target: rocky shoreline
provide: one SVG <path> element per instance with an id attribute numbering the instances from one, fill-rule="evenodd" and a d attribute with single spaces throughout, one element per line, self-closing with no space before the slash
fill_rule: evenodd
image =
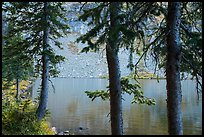
<path id="1" fill-rule="evenodd" d="M 78 37 L 84 34 L 89 30 L 92 28 L 86 24 L 89 22 L 84 22 L 77 20 L 79 15 L 77 15 L 82 13 L 83 12 L 79 10 L 83 4 L 78 3 L 74 2 L 70 2 L 66 4 L 67 11 L 68 9 L 67 15 L 69 19 L 67 23 L 70 27 L 70 33 L 65 37 L 58 39 L 62 44 L 63 50 L 61 50 L 57 47 L 56 46 L 52 46 L 55 51 L 55 53 L 61 55 L 65 57 L 65 62 L 63 62 L 57 65 L 58 68 L 60 72 L 59 77 L 78 78 L 90 78 L 107 76 L 108 74 L 105 46 L 106 45 L 101 45 L 99 51 L 97 52 L 90 51 L 86 53 L 80 53 L 83 48 L 88 46 L 87 43 L 77 43 L 76 40 Z M 118 57 L 119 55 L 120 66 L 121 76 L 125 76 L 129 75 L 131 71 L 127 67 L 129 59 L 129 50 L 125 49 L 126 48 L 122 48 L 119 50 Z M 141 65 L 144 69 L 146 71 L 153 73 L 155 68 L 154 63 L 152 58 L 148 58 L 144 64 L 144 60 Z M 133 64 L 134 64 L 139 60 L 139 56 L 135 54 L 133 54 Z M 85 5 L 85 9 L 93 6 L 93 3 L 88 3 L 90 4 Z M 159 75 L 163 75 L 163 71 L 159 71 Z M 147 67 L 143 65 L 146 63 Z M 51 43 L 51 45 L 55 45 L 53 44 Z"/>
<path id="2" fill-rule="evenodd" d="M 77 37 L 78 36 L 74 34 L 70 34 L 69 36 L 65 38 L 61 38 L 60 40 L 64 49 L 62 50 L 58 49 L 55 47 L 53 47 L 56 52 L 56 54 L 61 55 L 65 57 L 65 61 L 57 65 L 58 69 L 60 73 L 58 77 L 73 78 L 98 78 L 109 75 L 108 74 L 108 69 L 107 65 L 106 54 L 104 49 L 99 50 L 99 52 L 94 52 L 82 53 L 80 52 L 83 48 L 87 46 L 86 44 L 78 43 L 74 43 Z M 130 74 L 132 72 L 127 68 L 129 57 L 129 51 L 125 49 L 120 49 L 119 52 L 118 57 L 119 55 L 120 66 L 121 76 L 126 76 Z M 153 61 L 150 59 L 146 61 L 147 67 L 143 66 L 142 66 L 145 71 L 152 73 L 154 73 L 154 66 Z M 133 55 L 133 63 L 135 64 L 139 58 L 137 55 Z M 162 71 L 158 71 L 159 75 L 162 76 L 164 75 Z M 72 43 L 72 46 L 70 46 L 70 43 Z"/>
<path id="3" fill-rule="evenodd" d="M 88 135 L 88 131 L 87 133 L 88 128 L 80 127 L 74 128 L 76 129 L 71 129 L 63 131 L 57 131 L 57 128 L 55 127 L 50 128 L 54 131 L 55 135 Z"/>

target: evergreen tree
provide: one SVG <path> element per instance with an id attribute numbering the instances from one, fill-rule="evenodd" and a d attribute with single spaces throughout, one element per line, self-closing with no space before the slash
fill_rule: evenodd
<path id="1" fill-rule="evenodd" d="M 92 50 L 99 51 L 101 45 L 105 43 L 106 47 L 106 54 L 108 66 L 109 76 L 109 84 L 108 88 L 109 93 L 102 91 L 101 92 L 97 91 L 92 93 L 87 91 L 87 95 L 93 100 L 94 98 L 99 96 L 103 99 L 110 97 L 110 104 L 111 126 L 111 130 L 112 134 L 123 134 L 122 109 L 122 88 L 129 94 L 134 93 L 134 103 L 138 102 L 141 103 L 154 104 L 154 100 L 144 98 L 143 92 L 138 90 L 138 84 L 135 86 L 129 83 L 128 79 L 120 79 L 120 72 L 118 56 L 118 52 L 120 47 L 125 47 L 128 49 L 133 43 L 136 37 L 141 38 L 143 34 L 138 28 L 140 22 L 145 16 L 146 12 L 149 12 L 153 3 L 138 3 L 135 6 L 133 3 L 107 2 L 100 2 L 102 3 L 97 3 L 91 8 L 84 10 L 84 13 L 78 18 L 84 21 L 89 20 L 88 25 L 91 26 L 91 30 L 84 35 L 80 36 L 77 40 L 78 42 L 80 41 L 83 43 L 87 42 L 88 46 L 83 49 L 82 52 L 87 52 L 91 49 Z M 136 17 L 135 12 L 136 14 L 137 8 L 142 8 L 141 12 L 137 12 L 137 19 L 132 17 Z M 92 42 L 94 38 L 96 38 L 96 42 Z"/>
<path id="2" fill-rule="evenodd" d="M 169 2 L 168 4 L 167 25 L 167 33 L 168 31 L 167 38 L 167 62 L 166 71 L 167 91 L 167 104 L 168 124 L 169 134 L 172 135 L 179 135 L 183 134 L 182 113 L 181 109 L 182 95 L 181 87 L 180 72 L 181 51 L 181 46 L 179 30 L 180 30 L 180 23 L 181 19 L 180 8 L 180 3 L 178 2 Z"/>
<path id="3" fill-rule="evenodd" d="M 48 41 L 49 31 L 47 25 L 48 27 L 48 8 L 49 4 L 48 2 L 44 2 L 43 9 L 43 15 L 42 20 L 44 24 L 43 33 L 43 40 L 42 53 L 43 51 L 42 58 L 42 88 L 40 96 L 40 100 L 39 105 L 37 111 L 37 116 L 40 121 L 44 116 L 46 112 L 47 103 L 48 97 L 48 91 L 49 87 L 48 86 L 49 70 L 49 64 L 48 55 L 46 54 L 45 53 L 49 51 L 48 48 L 49 48 Z"/>
<path id="4" fill-rule="evenodd" d="M 110 99 L 111 127 L 112 135 L 122 135 L 123 133 L 123 128 L 122 109 L 122 93 L 120 79 L 121 78 L 120 73 L 119 60 L 118 56 L 119 44 L 119 32 L 117 29 L 118 24 L 119 26 L 120 20 L 116 18 L 119 14 L 119 10 L 121 6 L 121 3 L 117 2 L 112 2 L 114 3 L 110 3 L 110 25 L 109 29 L 108 38 L 106 46 L 106 54 L 108 66 L 109 78 L 110 98 Z"/>
<path id="5" fill-rule="evenodd" d="M 145 27 L 144 31 L 146 31 L 146 37 L 144 41 L 148 42 L 142 46 L 144 46 L 144 51 L 140 59 L 141 59 L 143 55 L 145 59 L 149 52 L 151 57 L 152 56 L 155 62 L 155 73 L 158 67 L 159 69 L 164 68 L 167 75 L 167 70 L 169 71 L 168 74 L 171 75 L 171 69 L 166 66 L 177 66 L 178 70 L 177 70 L 181 75 L 181 80 L 185 73 L 191 74 L 192 78 L 196 76 L 197 86 L 197 92 L 203 90 L 198 88 L 202 86 L 202 84 L 200 81 L 202 78 L 202 65 L 200 65 L 202 62 L 202 35 L 201 37 L 202 32 L 201 28 L 202 12 L 202 2 L 187 2 L 181 3 L 180 7 L 181 13 L 179 21 L 180 27 L 175 29 L 179 29 L 180 33 L 176 34 L 178 39 L 180 38 L 178 46 L 181 50 L 178 52 L 179 56 L 175 56 L 171 54 L 173 58 L 177 57 L 177 62 L 172 61 L 177 64 L 172 65 L 171 62 L 172 60 L 167 57 L 169 53 L 169 48 L 165 45 L 173 45 L 169 43 L 171 42 L 170 37 L 175 35 L 170 35 L 171 30 L 165 28 L 173 22 L 172 17 L 168 17 L 167 12 L 168 14 L 168 3 L 164 2 L 158 2 L 153 5 L 151 12 L 147 14 L 147 21 L 144 23 Z M 180 105 L 181 101 L 181 91 L 179 87 L 180 79 L 177 74 L 177 81 L 173 85 L 172 81 L 175 82 L 175 80 L 171 80 L 172 85 L 168 87 L 168 95 L 171 94 L 171 96 L 176 96 L 179 98 L 171 98 L 170 101 L 168 99 L 168 109 L 170 113 L 176 113 L 173 118 L 168 116 L 169 120 L 169 134 L 182 134 L 182 125 Z M 171 87 L 171 90 L 178 91 L 173 94 L 169 91 Z M 173 104 L 173 106 L 169 103 L 170 102 L 178 103 L 178 105 Z M 175 109 L 171 112 L 170 106 Z M 170 83 L 170 80 L 167 78 L 168 83 Z M 136 66 L 140 60 L 134 65 Z"/>
<path id="6" fill-rule="evenodd" d="M 202 77 L 202 28 L 202 2 L 184 2 L 186 3 L 181 3 L 181 28 L 180 32 L 181 32 L 182 47 L 181 66 L 181 73 L 182 79 L 185 78 L 185 73 L 190 74 L 192 79 L 196 78 L 196 86 L 198 98 L 199 100 L 199 94 L 202 93 L 202 81 L 201 83 Z"/>
<path id="7" fill-rule="evenodd" d="M 201 93 L 202 81 L 201 83 L 202 75 L 202 65 L 200 65 L 202 62 L 202 26 L 201 22 L 202 18 L 202 3 L 200 2 L 185 2 L 181 3 L 181 16 L 180 35 L 182 47 L 181 62 L 181 66 L 180 70 L 181 74 L 181 79 L 191 78 L 188 76 L 190 75 L 192 79 L 196 77 L 197 87 L 197 92 Z M 150 55 L 154 58 L 156 63 L 156 67 L 159 69 L 163 68 L 166 69 L 166 65 L 165 65 L 167 60 L 166 56 L 167 54 L 166 41 L 166 37 L 167 33 L 165 27 L 166 29 L 167 8 L 168 4 L 165 2 L 160 2 L 157 7 L 156 14 L 154 13 L 154 17 L 152 21 L 157 22 L 157 24 L 151 26 L 147 24 L 147 29 L 149 33 L 147 39 L 147 41 L 153 41 L 149 43 L 147 43 L 147 45 L 151 45 L 148 50 L 149 50 Z"/>
<path id="8" fill-rule="evenodd" d="M 68 27 L 66 23 L 67 19 L 65 16 L 66 11 L 64 7 L 62 2 L 49 2 L 51 3 L 43 2 L 11 2 L 6 5 L 5 11 L 7 12 L 7 20 L 12 23 L 14 27 L 13 27 L 11 31 L 8 35 L 11 39 L 15 33 L 20 32 L 23 34 L 29 46 L 24 47 L 24 51 L 31 57 L 35 59 L 35 74 L 41 74 L 42 78 L 42 88 L 40 97 L 40 101 L 37 112 L 37 116 L 40 121 L 44 116 L 46 111 L 48 92 L 48 82 L 50 75 L 55 76 L 60 72 L 56 70 L 56 64 L 64 60 L 64 57 L 60 55 L 55 55 L 54 51 L 50 44 L 51 44 L 50 40 L 57 46 L 62 49 L 61 44 L 57 39 L 68 32 Z"/>
<path id="9" fill-rule="evenodd" d="M 28 80 L 30 76 L 31 77 L 32 77 L 33 71 L 33 60 L 29 55 L 22 51 L 26 43 L 25 40 L 21 34 L 19 33 L 15 35 L 12 39 L 7 37 L 5 34 L 4 38 L 5 40 L 3 45 L 2 46 L 3 50 L 2 55 L 2 76 L 3 80 L 8 82 L 7 85 L 11 85 L 9 84 L 16 80 L 16 88 L 17 86 L 16 94 L 16 98 L 17 100 L 20 93 L 20 81 L 23 80 Z M 10 32 L 10 28 L 13 26 L 9 25 L 7 30 L 9 34 Z"/>
<path id="10" fill-rule="evenodd" d="M 89 46 L 84 48 L 82 51 L 88 52 L 91 49 L 95 49 L 93 50 L 98 51 L 100 47 L 99 48 L 100 44 L 105 43 L 106 45 L 106 54 L 107 58 L 109 75 L 110 95 L 110 104 L 111 126 L 111 131 L 113 135 L 122 135 L 123 133 L 122 107 L 122 102 L 120 76 L 120 72 L 118 56 L 119 44 L 119 31 L 118 27 L 120 24 L 120 19 L 118 18 L 119 14 L 119 10 L 121 6 L 121 3 L 111 3 L 107 2 L 109 3 L 96 3 L 95 7 L 91 9 L 85 10 L 84 9 L 84 14 L 83 14 L 79 17 L 84 21 L 88 19 L 89 16 L 93 19 L 89 22 L 89 25 L 93 25 L 94 26 L 89 32 L 82 36 L 77 39 L 77 41 L 82 41 L 83 44 L 87 41 Z M 95 37 L 99 38 L 98 39 L 94 44 L 91 39 Z M 101 30 L 103 30 L 106 32 L 101 33 Z"/>
<path id="11" fill-rule="evenodd" d="M 201 7 L 202 3 L 198 2 L 185 2 L 180 4 L 181 16 L 180 18 L 181 22 L 179 28 L 180 34 L 179 34 L 181 50 L 179 65 L 179 69 L 181 76 L 181 80 L 183 79 L 186 73 L 191 74 L 192 78 L 196 77 L 197 85 L 197 92 L 203 90 L 198 88 L 202 86 L 202 84 L 200 81 L 202 78 L 202 65 L 200 65 L 202 62 L 202 38 L 201 21 L 202 15 L 201 13 L 202 9 Z M 168 3 L 161 2 L 157 4 L 157 9 L 156 7 L 152 8 L 154 9 L 147 17 L 153 21 L 155 21 L 153 25 L 147 23 L 146 30 L 150 32 L 147 36 L 147 41 L 150 41 L 150 43 L 147 43 L 146 46 L 150 54 L 155 60 L 156 63 L 155 68 L 156 72 L 156 67 L 163 68 L 167 71 L 167 67 L 170 62 L 167 62 L 167 55 L 168 51 L 166 38 L 169 38 L 169 30 L 166 30 L 167 22 L 172 21 L 172 17 L 169 21 L 167 18 L 168 8 L 167 10 Z M 182 123 L 178 121 L 174 126 L 177 127 L 181 127 Z M 174 102 L 178 102 L 176 101 L 176 97 Z M 172 126 L 169 125 L 170 129 Z M 171 135 L 172 132 L 169 131 Z M 179 84 L 180 82 L 176 83 Z M 177 110 L 180 111 L 182 110 Z M 176 120 L 171 120 L 174 121 Z"/>

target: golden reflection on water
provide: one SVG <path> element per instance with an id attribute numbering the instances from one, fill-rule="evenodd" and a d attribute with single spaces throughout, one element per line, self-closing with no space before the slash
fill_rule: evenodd
<path id="1" fill-rule="evenodd" d="M 93 135 L 106 135 L 111 134 L 110 125 L 109 105 L 109 101 L 103 101 L 98 98 L 93 101 L 87 97 L 84 91 L 87 90 L 99 90 L 105 89 L 108 83 L 107 79 L 74 79 L 56 78 L 52 80 L 55 86 L 56 92 L 54 93 L 52 88 L 50 85 L 50 89 L 48 101 L 48 108 L 51 113 L 50 123 L 54 126 L 60 131 L 70 130 L 76 134 Z M 132 97 L 128 95 L 124 95 L 123 97 L 126 101 L 123 101 L 123 112 L 124 134 L 127 135 L 163 135 L 168 134 L 167 120 L 166 107 L 166 84 L 164 80 L 157 83 L 156 80 L 142 80 L 141 82 L 143 90 L 144 90 L 145 96 L 157 99 L 156 100 L 156 105 L 154 106 L 131 104 Z M 202 134 L 202 100 L 197 102 L 196 98 L 195 87 L 194 89 L 195 84 L 191 81 L 182 81 L 182 88 L 183 96 L 182 109 L 184 130 L 184 134 L 188 135 L 193 134 Z M 39 85 L 39 80 L 37 80 L 33 90 L 35 91 Z M 79 131 L 79 127 L 82 127 L 83 129 Z"/>

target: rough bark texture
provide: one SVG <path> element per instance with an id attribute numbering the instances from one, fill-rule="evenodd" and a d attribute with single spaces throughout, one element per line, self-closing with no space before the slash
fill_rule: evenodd
<path id="1" fill-rule="evenodd" d="M 114 32 L 114 27 L 116 27 L 118 23 L 118 22 L 115 18 L 116 15 L 117 17 L 119 7 L 119 3 L 118 2 L 114 2 L 110 4 L 110 15 L 111 25 L 108 43 L 106 47 L 106 53 L 108 65 L 109 76 L 110 96 L 110 107 L 111 125 L 111 129 L 112 135 L 122 135 L 123 133 L 123 128 L 122 109 L 122 101 L 120 77 L 120 71 L 118 55 L 118 38 L 119 34 L 115 33 L 111 33 Z"/>
<path id="2" fill-rule="evenodd" d="M 42 59 L 43 68 L 42 81 L 42 89 L 41 91 L 39 105 L 37 111 L 37 116 L 38 120 L 41 120 L 44 116 L 46 112 L 48 96 L 48 87 L 49 89 L 48 85 L 49 71 L 49 65 L 48 56 L 45 54 L 43 54 Z M 46 26 L 44 27 L 43 42 L 43 51 L 45 52 L 48 48 L 48 27 Z M 46 25 L 48 21 L 47 9 L 48 11 L 48 2 L 44 2 L 44 21 Z"/>
<path id="3" fill-rule="evenodd" d="M 181 105 L 182 99 L 181 83 L 180 78 L 180 68 L 181 52 L 181 48 L 179 32 L 180 24 L 180 3 L 178 2 L 169 2 L 168 6 L 167 25 L 167 53 L 167 66 L 166 70 L 167 90 L 167 103 L 168 123 L 168 131 L 170 135 L 179 135 L 183 134 L 182 115 Z"/>

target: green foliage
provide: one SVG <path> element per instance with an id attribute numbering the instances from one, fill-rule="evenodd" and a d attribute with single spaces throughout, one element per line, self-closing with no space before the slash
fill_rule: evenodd
<path id="1" fill-rule="evenodd" d="M 90 29 L 86 34 L 79 37 L 76 41 L 79 42 L 81 41 L 83 43 L 87 42 L 88 46 L 84 48 L 83 48 L 81 52 L 88 52 L 90 50 L 98 51 L 100 45 L 105 43 L 106 42 L 107 32 L 108 29 L 105 29 L 105 28 L 108 24 L 108 20 L 103 16 L 101 16 L 101 13 L 102 11 L 107 12 L 105 9 L 103 9 L 105 5 L 103 3 L 99 3 L 99 6 L 92 9 L 86 10 L 84 10 L 84 12 L 81 16 L 80 14 L 79 20 L 80 20 L 84 21 L 88 19 L 88 17 L 91 17 L 92 20 L 87 24 L 90 25 L 90 26 L 94 24 L 95 26 Z M 97 38 L 96 42 L 95 43 L 91 41 L 95 38 Z M 103 32 L 100 31 L 104 29 L 106 30 Z M 106 12 L 105 14 L 107 14 Z M 94 23 L 95 21 L 95 25 Z M 99 14 L 96 14 L 97 13 Z"/>
<path id="2" fill-rule="evenodd" d="M 54 51 L 50 45 L 47 45 L 48 49 L 48 51 L 43 51 L 43 32 L 47 26 L 48 29 L 49 27 L 49 38 L 58 48 L 62 49 L 61 44 L 57 39 L 68 33 L 69 28 L 67 24 L 66 11 L 64 7 L 63 6 L 63 2 L 50 2 L 48 7 L 48 11 L 45 13 L 43 7 L 44 2 L 28 2 L 24 3 L 18 2 L 7 2 L 3 3 L 3 10 L 7 12 L 6 21 L 10 23 L 12 26 L 9 32 L 7 37 L 11 39 L 13 39 L 16 34 L 19 34 L 24 35 L 25 39 L 26 46 L 22 46 L 24 47 L 24 49 L 20 51 L 23 52 L 27 53 L 30 58 L 35 59 L 35 73 L 39 74 L 42 70 L 42 63 L 41 56 L 46 54 L 47 55 L 48 55 L 51 62 L 51 66 L 61 62 L 65 58 L 61 57 L 63 56 L 55 55 Z M 58 74 L 53 69 L 57 68 L 55 66 L 51 69 L 50 70 L 50 74 L 54 74 L 54 75 Z M 44 21 L 44 14 L 48 15 L 48 21 Z"/>
<path id="3" fill-rule="evenodd" d="M 140 91 L 141 87 L 140 84 L 136 79 L 132 79 L 134 83 L 133 84 L 131 83 L 130 82 L 128 78 L 123 77 L 121 80 L 121 84 L 123 93 L 128 93 L 129 95 L 133 94 L 134 98 L 133 96 L 133 100 L 132 103 L 147 104 L 148 105 L 155 105 L 156 103 L 154 99 L 148 98 L 144 96 L 144 93 L 141 89 Z"/>
<path id="4" fill-rule="evenodd" d="M 134 96 L 132 103 L 144 104 L 151 105 L 155 105 L 156 103 L 154 99 L 148 98 L 144 98 L 144 97 L 142 94 L 139 98 L 139 96 Z"/>
<path id="5" fill-rule="evenodd" d="M 192 78 L 197 77 L 202 78 L 202 22 L 202 3 L 200 2 L 183 2 L 185 3 L 181 3 L 181 20 L 180 35 L 182 47 L 181 66 L 180 71 L 182 76 L 184 73 L 191 74 Z M 160 69 L 162 68 L 166 69 L 166 57 L 167 53 L 166 42 L 166 37 L 168 32 L 164 31 L 166 30 L 166 19 L 165 19 L 167 15 L 167 4 L 163 2 L 158 2 L 154 4 L 153 5 L 153 6 L 150 13 L 146 16 L 149 21 L 146 21 L 144 25 L 145 25 L 144 30 L 149 33 L 146 33 L 146 38 L 145 38 L 148 43 L 147 42 L 144 46 L 144 52 L 149 53 L 153 58 L 155 62 L 155 72 L 157 67 Z M 148 55 L 146 54 L 143 56 L 145 57 Z"/>
<path id="6" fill-rule="evenodd" d="M 102 90 L 97 90 L 93 92 L 89 91 L 85 91 L 85 92 L 89 98 L 93 98 L 91 100 L 93 101 L 95 98 L 100 97 L 101 97 L 102 101 L 103 100 L 109 99 L 109 92 Z"/>
<path id="7" fill-rule="evenodd" d="M 35 104 L 29 99 L 27 99 L 16 101 L 12 92 L 6 91 L 8 92 L 3 92 L 2 97 L 2 134 L 5 135 L 49 135 L 54 135 L 54 133 L 49 126 L 45 118 L 43 120 L 39 121 L 38 122 L 35 113 L 36 115 L 36 104 Z M 49 116 L 47 112 L 46 117 L 48 117 Z"/>
<path id="8" fill-rule="evenodd" d="M 23 38 L 21 33 L 19 33 L 14 36 L 15 37 L 9 38 L 7 37 L 9 36 L 4 37 L 5 41 L 5 42 L 2 49 L 3 49 L 2 60 L 2 68 L 3 72 L 2 74 L 2 78 L 9 80 L 7 81 L 12 81 L 17 78 L 19 79 L 26 80 L 30 77 L 34 76 L 33 75 L 33 58 L 28 55 L 25 51 L 24 49 L 28 46 L 24 38 Z M 8 33 L 10 33 L 10 31 L 8 28 Z M 13 26 L 9 25 L 9 28 Z"/>
<path id="9" fill-rule="evenodd" d="M 105 43 L 109 40 L 109 42 L 116 40 L 118 41 L 119 45 L 118 47 L 114 48 L 114 50 L 118 50 L 119 46 L 126 46 L 127 49 L 132 45 L 136 37 L 138 37 L 138 39 L 142 39 L 143 36 L 144 38 L 144 32 L 142 30 L 138 29 L 137 30 L 138 24 L 134 25 L 135 23 L 143 18 L 143 15 L 139 15 L 141 16 L 141 18 L 137 18 L 137 20 L 128 20 L 133 18 L 133 17 L 129 12 L 128 10 L 124 10 L 124 12 L 119 12 L 118 16 L 115 17 L 115 21 L 117 18 L 120 22 L 112 28 L 112 26 L 110 26 L 110 11 L 113 10 L 110 6 L 109 7 L 107 3 L 99 3 L 99 5 L 92 9 L 86 10 L 85 9 L 84 14 L 79 17 L 83 19 L 83 21 L 84 21 L 88 19 L 89 16 L 93 19 L 88 23 L 94 25 L 94 27 L 84 35 L 83 35 L 77 39 L 77 42 L 81 41 L 83 43 L 87 42 L 89 46 L 84 48 L 82 51 L 88 52 L 90 49 L 94 49 L 98 50 L 98 48 L 100 44 Z M 132 84 L 131 84 L 127 78 L 122 78 L 121 80 L 121 84 L 123 93 L 133 94 L 134 98 L 133 103 L 145 103 L 149 105 L 151 104 L 155 104 L 155 100 L 147 98 L 142 94 L 144 93 L 138 89 L 141 88 L 138 83 Z M 92 102 L 96 97 L 100 97 L 104 100 L 109 98 L 109 87 L 107 87 L 108 89 L 107 91 L 101 90 L 103 91 L 85 91 L 85 93 L 90 97 L 88 98 L 92 98 Z M 91 14 L 98 8 L 100 8 L 103 7 L 103 10 L 98 10 L 97 14 Z M 95 43 L 92 43 L 91 40 L 96 37 L 98 38 Z M 100 21 L 96 22 L 93 21 L 95 16 L 95 18 L 99 19 L 100 17 Z M 115 39 L 117 34 L 120 34 L 119 39 Z M 151 3 L 146 6 L 150 7 Z M 130 50 L 133 50 L 132 46 Z M 102 12 L 104 16 L 100 16 L 102 15 Z M 90 23 L 93 22 L 95 23 Z"/>
<path id="10" fill-rule="evenodd" d="M 133 72 L 128 75 L 127 77 L 133 79 L 155 79 L 159 80 L 160 79 L 164 79 L 164 77 L 161 77 L 153 73 L 150 73 L 143 70 L 144 71 L 136 72 L 138 73 Z"/>
<path id="11" fill-rule="evenodd" d="M 55 55 L 55 51 L 54 51 L 52 46 L 47 43 L 52 43 L 48 40 L 51 40 L 56 47 L 62 49 L 61 44 L 57 39 L 68 33 L 69 28 L 67 24 L 66 11 L 64 7 L 62 2 L 28 2 L 24 3 L 18 2 L 3 3 L 7 14 L 6 21 L 12 26 L 9 28 L 9 32 L 7 36 L 7 42 L 9 38 L 13 40 L 15 38 L 16 34 L 22 36 L 24 41 L 21 43 L 25 42 L 19 52 L 25 53 L 29 57 L 34 60 L 32 66 L 36 67 L 35 68 L 34 73 L 40 75 L 38 74 L 44 75 L 44 71 L 45 69 L 49 70 L 49 74 L 45 75 L 48 79 L 50 75 L 55 76 L 60 73 L 57 69 L 56 64 L 64 60 L 64 57 L 59 55 Z M 25 60 L 19 57 L 17 61 L 23 61 Z M 17 65 L 17 72 L 19 77 L 19 68 Z M 17 42 L 17 46 L 20 46 L 20 43 Z M 12 44 L 11 48 L 15 47 Z M 17 51 L 14 53 L 18 53 Z M 18 58 L 18 54 L 16 54 Z M 44 111 L 43 114 L 44 117 Z"/>
<path id="12" fill-rule="evenodd" d="M 120 44 L 117 46 L 126 46 L 127 48 L 132 44 L 135 39 L 135 37 L 141 37 L 145 34 L 142 30 L 139 30 L 135 31 L 135 26 L 131 25 L 136 23 L 131 22 L 132 24 L 130 24 L 129 20 L 125 17 L 129 17 L 129 12 L 125 9 L 124 12 L 119 12 L 119 13 L 115 18 L 114 20 L 118 20 L 118 24 L 113 27 L 115 28 L 111 29 L 110 20 L 110 11 L 115 7 L 110 7 L 110 3 L 108 2 L 102 2 L 94 5 L 94 8 L 88 9 L 89 10 L 84 10 L 82 15 L 79 16 L 79 20 L 86 21 L 88 21 L 88 24 L 91 28 L 87 33 L 79 37 L 78 37 L 76 41 L 79 42 L 86 43 L 87 41 L 88 46 L 82 49 L 82 52 L 87 52 L 91 50 L 99 51 L 101 45 L 105 43 L 109 40 L 116 40 L 115 38 L 116 34 L 120 34 L 119 39 L 118 37 L 117 42 Z M 96 42 L 92 42 L 93 39 L 96 39 Z"/>
<path id="13" fill-rule="evenodd" d="M 182 53 L 183 53 L 182 59 L 181 72 L 187 72 L 193 75 L 191 76 L 194 77 L 198 74 L 200 76 L 202 76 L 202 44 L 202 34 L 197 32 L 193 32 L 191 33 L 192 37 L 186 40 L 185 43 L 187 44 L 183 45 Z"/>
<path id="14" fill-rule="evenodd" d="M 182 24 L 181 29 L 182 49 L 181 71 L 182 72 L 186 72 L 192 75 L 192 78 L 200 76 L 198 77 L 202 78 L 202 32 L 202 3 L 200 2 L 187 2 L 182 4 L 182 18 L 181 22 Z"/>
<path id="15" fill-rule="evenodd" d="M 123 77 L 122 79 L 121 77 L 121 82 L 122 94 L 125 94 L 126 93 L 130 95 L 134 95 L 133 96 L 132 104 L 135 103 L 141 104 L 154 105 L 156 104 L 155 100 L 151 98 L 146 98 L 148 97 L 144 96 L 144 93 L 141 89 L 140 91 L 141 87 L 140 84 L 136 79 L 132 79 L 132 81 L 135 83 L 130 83 L 129 79 L 125 77 Z M 99 97 L 103 100 L 105 100 L 109 99 L 110 95 L 109 94 L 109 87 L 107 87 L 108 88 L 105 92 L 105 90 L 87 91 L 85 91 L 85 92 L 89 98 L 91 98 L 92 102 L 95 98 Z"/>

